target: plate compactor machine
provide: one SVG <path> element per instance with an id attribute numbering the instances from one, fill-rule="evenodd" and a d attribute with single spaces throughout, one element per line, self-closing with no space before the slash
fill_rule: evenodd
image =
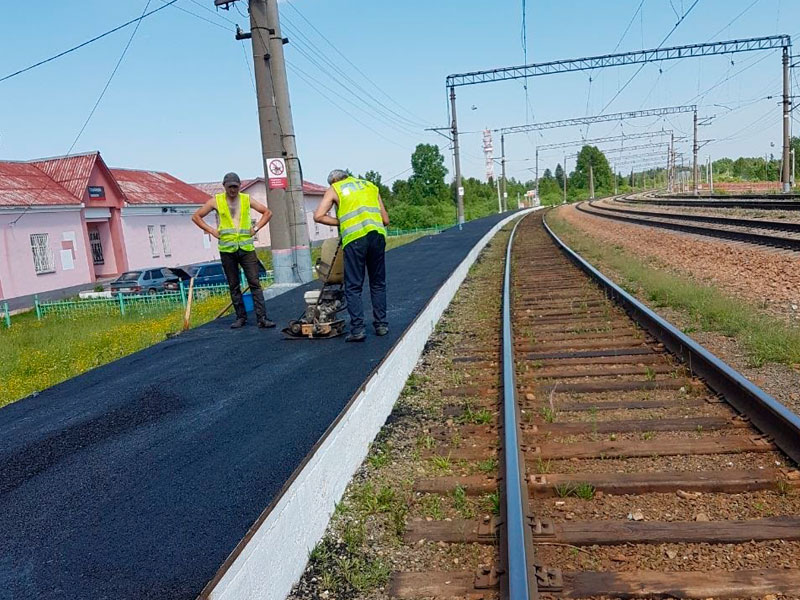
<path id="1" fill-rule="evenodd" d="M 321 289 L 308 291 L 304 293 L 305 311 L 299 319 L 290 321 L 288 327 L 282 330 L 285 336 L 291 339 L 315 339 L 336 337 L 344 332 L 345 320 L 336 316 L 346 308 L 344 293 L 344 270 L 343 251 L 338 237 L 326 239 L 322 244 L 320 257 L 314 267 L 320 279 L 323 283 Z"/>

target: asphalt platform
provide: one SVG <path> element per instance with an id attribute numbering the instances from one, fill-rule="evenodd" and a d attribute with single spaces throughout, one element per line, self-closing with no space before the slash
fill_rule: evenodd
<path id="1" fill-rule="evenodd" d="M 391 334 L 378 339 L 369 327 L 366 344 L 345 344 L 343 338 L 315 341 L 283 340 L 279 328 L 302 312 L 302 292 L 320 286 L 314 282 L 267 301 L 268 315 L 280 325 L 277 330 L 257 330 L 252 317 L 246 329 L 230 330 L 231 317 L 210 323 L 0 409 L 0 600 L 187 599 L 195 598 L 385 354 L 474 245 L 501 217 L 496 215 L 400 247 L 387 254 L 388 316 Z M 371 319 L 371 307 L 366 303 L 367 324 Z"/>

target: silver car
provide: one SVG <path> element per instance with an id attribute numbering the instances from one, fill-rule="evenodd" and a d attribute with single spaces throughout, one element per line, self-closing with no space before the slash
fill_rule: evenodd
<path id="1" fill-rule="evenodd" d="M 113 294 L 121 293 L 128 294 L 153 294 L 160 293 L 165 291 L 165 283 L 175 281 L 190 277 L 182 269 L 161 267 L 162 268 L 155 268 L 129 271 L 122 274 L 110 284 L 110 289 Z"/>

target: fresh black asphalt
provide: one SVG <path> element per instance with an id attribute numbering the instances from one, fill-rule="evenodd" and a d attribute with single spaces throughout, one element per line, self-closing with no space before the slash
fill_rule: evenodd
<path id="1" fill-rule="evenodd" d="M 257 330 L 252 322 L 242 330 L 229 330 L 230 318 L 221 319 L 84 374 L 0 410 L 0 600 L 44 599 L 194 599 L 374 368 L 478 240 L 500 219 L 495 215 L 403 246 L 386 254 L 390 334 L 382 339 L 370 334 L 364 344 L 345 344 L 342 338 L 314 341 L 284 340 L 278 330 Z M 302 295 L 313 283 L 267 301 L 268 314 L 282 326 L 302 312 Z"/>

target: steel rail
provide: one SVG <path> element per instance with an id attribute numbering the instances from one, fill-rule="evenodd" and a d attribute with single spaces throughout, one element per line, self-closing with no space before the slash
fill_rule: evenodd
<path id="1" fill-rule="evenodd" d="M 522 219 L 515 224 L 508 242 L 504 274 L 502 324 L 503 378 L 503 425 L 505 496 L 506 570 L 509 600 L 525 600 L 539 598 L 533 566 L 533 541 L 528 519 L 528 488 L 525 475 L 525 464 L 521 448 L 520 416 L 516 393 L 515 367 L 511 305 L 511 294 L 512 250 L 517 229 Z"/>
<path id="2" fill-rule="evenodd" d="M 725 239 L 759 245 L 763 245 L 796 251 L 800 251 L 800 238 L 786 238 L 742 231 L 718 229 L 711 227 L 707 227 L 626 216 L 618 214 L 608 214 L 586 209 L 583 202 L 576 205 L 576 209 L 584 213 L 604 218 L 636 224 L 668 229 L 710 237 Z"/>
<path id="3" fill-rule="evenodd" d="M 800 209 L 800 201 L 782 200 L 755 200 L 743 199 L 739 200 L 730 198 L 718 200 L 657 198 L 644 198 L 632 199 L 624 198 L 619 201 L 630 203 L 642 203 L 667 206 L 698 207 L 707 208 L 733 208 L 752 209 L 775 210 L 795 210 Z M 785 197 L 799 197 L 796 195 L 788 195 Z"/>
<path id="4" fill-rule="evenodd" d="M 603 289 L 608 297 L 620 305 L 630 317 L 664 345 L 666 349 L 684 362 L 693 374 L 703 379 L 706 384 L 742 414 L 746 416 L 758 430 L 772 438 L 773 442 L 795 462 L 800 462 L 800 417 L 754 384 L 702 346 L 615 284 L 564 243 L 543 220 L 545 229 L 558 246 L 571 260 Z"/>
<path id="5" fill-rule="evenodd" d="M 594 201 L 588 202 L 592 208 L 610 212 L 645 216 L 657 218 L 663 218 L 686 221 L 690 221 L 749 228 L 756 228 L 795 233 L 800 233 L 800 223 L 773 221 L 764 221 L 752 219 L 744 219 L 718 216 L 696 215 L 681 213 L 671 213 L 643 211 L 610 207 L 601 205 Z"/>

